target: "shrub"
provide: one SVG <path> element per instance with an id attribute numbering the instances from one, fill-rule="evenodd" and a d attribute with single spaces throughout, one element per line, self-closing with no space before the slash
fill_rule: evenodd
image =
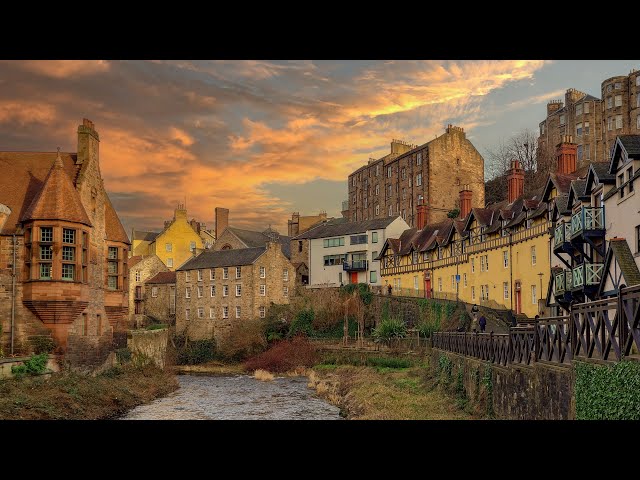
<path id="1" fill-rule="evenodd" d="M 337 322 L 329 328 L 321 330 L 313 330 L 313 336 L 317 338 L 342 338 L 344 334 L 344 320 L 342 320 Z M 348 335 L 353 338 L 355 336 L 358 329 L 358 323 L 352 318 L 348 318 Z"/>
<path id="2" fill-rule="evenodd" d="M 44 353 L 48 354 L 54 352 L 56 345 L 52 337 L 45 335 L 37 335 L 29 338 L 29 342 L 32 344 L 33 350 L 35 354 L 40 354 Z"/>
<path id="3" fill-rule="evenodd" d="M 132 353 L 130 349 L 128 348 L 121 348 L 115 350 L 116 358 L 117 362 L 121 364 L 127 363 L 127 362 L 131 361 Z"/>
<path id="4" fill-rule="evenodd" d="M 181 336 L 176 338 L 176 364 L 181 365 L 192 365 L 202 363 L 213 360 L 216 354 L 216 347 L 215 340 L 211 339 L 187 341 L 185 337 Z"/>
<path id="5" fill-rule="evenodd" d="M 44 373 L 46 370 L 46 365 L 48 361 L 48 353 L 42 353 L 37 355 L 32 355 L 28 360 L 24 361 L 22 365 L 12 366 L 12 372 L 15 376 L 20 377 L 27 374 L 30 375 L 36 375 Z"/>
<path id="6" fill-rule="evenodd" d="M 368 283 L 359 283 L 357 284 L 348 284 L 341 287 L 340 286 L 340 290 L 343 295 L 351 295 L 356 290 L 365 306 L 371 304 L 373 298 L 373 294 L 370 290 Z"/>
<path id="7" fill-rule="evenodd" d="M 389 344 L 392 340 L 406 337 L 406 328 L 405 324 L 401 319 L 392 317 L 386 320 L 382 320 L 377 327 L 373 329 L 372 334 L 374 341 Z"/>
<path id="8" fill-rule="evenodd" d="M 260 319 L 254 319 L 232 324 L 228 335 L 220 343 L 218 348 L 220 355 L 226 359 L 234 361 L 243 360 L 264 351 L 267 346 L 267 341 L 264 334 L 265 326 L 264 322 Z"/>
<path id="9" fill-rule="evenodd" d="M 293 337 L 302 334 L 302 335 L 311 336 L 313 333 L 313 329 L 314 311 L 311 309 L 304 309 L 299 312 L 291 324 L 288 334 L 289 337 Z"/>
<path id="10" fill-rule="evenodd" d="M 164 329 L 168 328 L 168 324 L 162 323 L 158 323 L 160 324 L 152 324 L 150 325 L 145 329 L 149 330 L 153 330 Z"/>
<path id="11" fill-rule="evenodd" d="M 410 360 L 401 358 L 375 357 L 371 357 L 366 360 L 366 365 L 382 368 L 400 369 L 404 368 L 408 368 L 412 366 L 412 362 Z"/>
<path id="12" fill-rule="evenodd" d="M 291 339 L 279 341 L 268 350 L 258 355 L 251 358 L 245 362 L 245 368 L 250 371 L 257 370 L 265 370 L 274 373 L 283 373 L 299 367 L 311 367 L 317 362 L 317 354 L 314 347 L 305 337 L 298 336 Z"/>

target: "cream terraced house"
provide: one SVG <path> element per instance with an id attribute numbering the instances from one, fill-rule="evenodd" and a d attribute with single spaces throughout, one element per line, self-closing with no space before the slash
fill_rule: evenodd
<path id="1" fill-rule="evenodd" d="M 393 216 L 384 218 L 355 222 L 323 223 L 293 238 L 293 242 L 307 240 L 309 245 L 307 263 L 309 267 L 309 286 L 329 286 L 333 287 L 351 283 L 367 283 L 373 286 L 381 286 L 380 271 L 380 263 L 377 258 L 387 238 L 399 236 L 403 231 L 409 228 L 408 224 L 399 216 Z"/>

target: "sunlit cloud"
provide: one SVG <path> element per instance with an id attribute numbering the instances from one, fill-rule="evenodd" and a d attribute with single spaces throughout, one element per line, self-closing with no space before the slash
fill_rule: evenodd
<path id="1" fill-rule="evenodd" d="M 66 78 L 71 76 L 86 75 L 91 75 L 106 72 L 110 66 L 108 61 L 98 60 L 33 60 L 29 61 L 4 61 L 15 66 L 32 72 L 38 74 L 58 78 Z"/>

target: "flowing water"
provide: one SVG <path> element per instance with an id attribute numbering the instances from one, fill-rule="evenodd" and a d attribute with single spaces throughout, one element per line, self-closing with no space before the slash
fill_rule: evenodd
<path id="1" fill-rule="evenodd" d="M 325 420 L 340 419 L 338 408 L 318 398 L 313 389 L 307 388 L 307 377 L 284 377 L 264 382 L 245 375 L 225 376 L 200 376 L 178 375 L 179 389 L 167 396 L 156 400 L 148 404 L 139 406 L 130 411 L 123 419 L 161 420 L 166 419 L 176 420 L 183 419 L 229 420 L 266 419 L 288 420 L 301 419 Z"/>

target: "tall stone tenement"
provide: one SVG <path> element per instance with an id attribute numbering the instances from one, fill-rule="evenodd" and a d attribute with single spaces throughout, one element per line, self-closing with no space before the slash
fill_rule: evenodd
<path id="1" fill-rule="evenodd" d="M 484 160 L 473 144 L 467 139 L 463 128 L 448 124 L 445 133 L 422 145 L 413 145 L 397 140 L 391 141 L 391 153 L 379 159 L 370 159 L 368 163 L 348 176 L 348 208 L 344 215 L 351 221 L 361 221 L 388 216 L 401 216 L 410 226 L 415 227 L 417 223 L 417 208 L 420 204 L 428 206 L 429 222 L 436 222 L 446 217 L 449 210 L 459 207 L 459 191 L 464 184 L 472 191 L 473 207 L 484 207 Z"/>
<path id="2" fill-rule="evenodd" d="M 104 188 L 99 162 L 99 136 L 91 121 L 84 119 L 78 130 L 78 152 L 0 152 L 0 202 L 10 214 L 3 221 L 0 217 L 0 320 L 2 324 L 2 345 L 7 353 L 26 353 L 31 351 L 35 335 L 51 335 L 66 360 L 75 365 L 100 364 L 110 351 L 113 330 L 126 329 L 128 313 L 128 285 L 127 254 L 130 242 Z"/>
<path id="3" fill-rule="evenodd" d="M 629 75 L 612 77 L 601 82 L 601 99 L 569 87 L 566 92 L 564 102 L 560 99 L 550 101 L 547 105 L 546 119 L 539 123 L 538 154 L 539 162 L 554 158 L 556 147 L 565 136 L 572 136 L 577 147 L 577 168 L 593 163 L 609 161 L 612 147 L 616 136 L 626 134 L 640 134 L 640 71 L 634 70 Z M 551 165 L 550 171 L 556 171 L 555 165 Z"/>

